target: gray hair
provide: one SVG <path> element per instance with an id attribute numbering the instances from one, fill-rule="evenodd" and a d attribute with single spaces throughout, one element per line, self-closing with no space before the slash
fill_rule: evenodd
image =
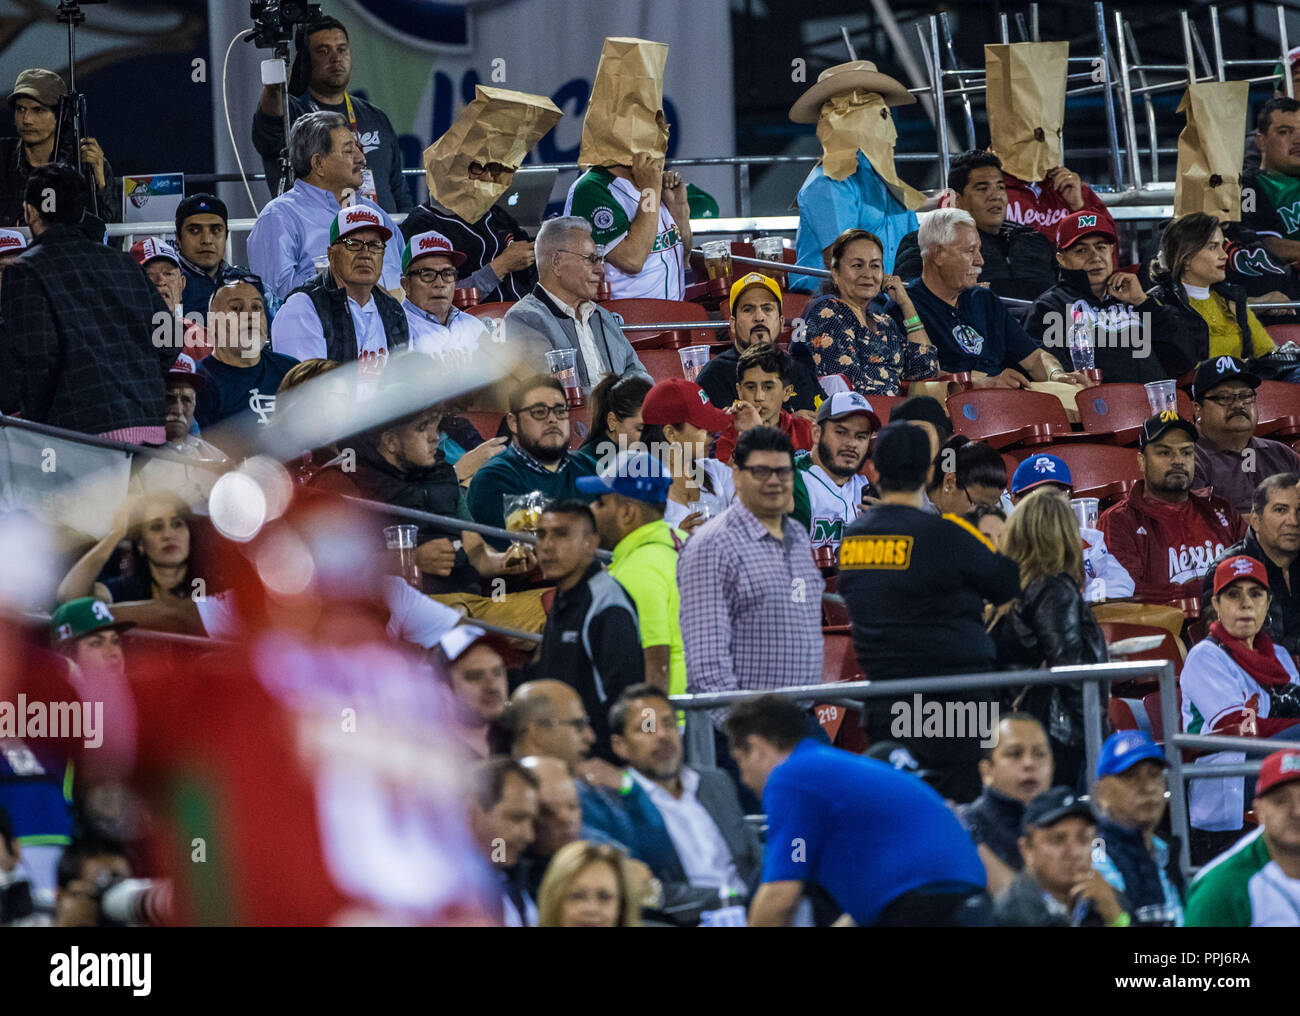
<path id="1" fill-rule="evenodd" d="M 960 224 L 966 224 L 976 229 L 975 220 L 967 211 L 954 208 L 942 208 L 929 213 L 921 223 L 918 232 L 918 243 L 923 257 L 935 247 L 954 243 L 956 235 L 956 227 Z"/>
<path id="2" fill-rule="evenodd" d="M 303 178 L 312 173 L 312 158 L 317 155 L 328 156 L 332 151 L 332 131 L 338 127 L 348 128 L 348 121 L 341 113 L 320 110 L 305 115 L 296 120 L 291 127 L 289 139 L 289 152 L 292 169 L 296 177 Z"/>
<path id="3" fill-rule="evenodd" d="M 551 254 L 566 248 L 568 238 L 575 233 L 582 233 L 590 236 L 592 232 L 591 223 L 584 217 L 573 215 L 551 218 L 542 223 L 535 238 L 534 244 L 535 260 L 539 267 L 548 262 Z"/>

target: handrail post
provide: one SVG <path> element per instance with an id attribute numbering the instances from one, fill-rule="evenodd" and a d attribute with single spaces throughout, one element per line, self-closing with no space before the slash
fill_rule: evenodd
<path id="1" fill-rule="evenodd" d="M 1190 828 L 1182 751 L 1174 742 L 1175 735 L 1180 731 L 1181 719 L 1177 703 L 1177 686 L 1172 663 L 1166 661 L 1159 675 L 1159 685 L 1162 723 L 1169 774 L 1170 801 L 1169 810 L 1171 831 L 1180 839 L 1179 856 L 1180 868 L 1185 877 L 1191 874 L 1190 846 Z"/>
<path id="2" fill-rule="evenodd" d="M 686 733 L 684 745 L 684 757 L 686 762 L 692 766 L 716 767 L 716 757 L 715 742 L 712 722 L 708 712 L 703 710 L 691 710 L 686 713 Z"/>
<path id="3" fill-rule="evenodd" d="M 1083 702 L 1086 778 L 1089 784 L 1095 772 L 1102 744 L 1102 736 L 1100 683 L 1104 678 L 1085 680 L 1082 687 L 1082 698 Z"/>

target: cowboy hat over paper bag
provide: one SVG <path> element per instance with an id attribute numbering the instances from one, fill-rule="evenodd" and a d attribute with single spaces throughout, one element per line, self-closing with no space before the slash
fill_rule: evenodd
<path id="1" fill-rule="evenodd" d="M 1249 84 L 1245 81 L 1197 83 L 1190 85 L 1177 110 L 1186 114 L 1187 125 L 1179 135 L 1174 214 L 1180 216 L 1193 212 L 1202 212 L 1224 220 L 1239 220 L 1241 216 L 1241 170 L 1243 159 Z"/>
<path id="2" fill-rule="evenodd" d="M 1067 82 L 1069 44 L 1064 42 L 985 45 L 986 75 L 986 101 L 992 150 L 1002 161 L 1004 172 L 1027 182 L 1041 181 L 1049 170 L 1061 164 L 1061 139 Z"/>
<path id="3" fill-rule="evenodd" d="M 665 44 L 629 37 L 607 37 L 604 42 L 584 120 L 578 162 L 582 167 L 631 165 L 635 154 L 644 152 L 660 157 L 666 155 L 669 133 L 663 110 L 663 78 L 669 47 Z"/>
<path id="4" fill-rule="evenodd" d="M 446 133 L 425 150 L 423 159 L 429 191 L 435 200 L 469 223 L 478 222 L 509 187 L 513 176 L 529 150 L 558 123 L 563 114 L 548 97 L 479 85 L 474 99 L 462 109 Z M 479 181 L 469 178 L 470 162 L 499 163 L 508 168 L 494 181 Z"/>

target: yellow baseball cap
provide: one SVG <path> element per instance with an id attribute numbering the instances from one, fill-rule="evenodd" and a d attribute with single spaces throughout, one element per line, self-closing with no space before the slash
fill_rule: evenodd
<path id="1" fill-rule="evenodd" d="M 762 285 L 776 296 L 779 306 L 783 300 L 780 288 L 776 280 L 769 276 L 754 272 L 751 272 L 738 279 L 730 288 L 729 305 L 731 316 L 734 316 L 734 304 L 745 289 L 749 288 L 755 285 Z"/>

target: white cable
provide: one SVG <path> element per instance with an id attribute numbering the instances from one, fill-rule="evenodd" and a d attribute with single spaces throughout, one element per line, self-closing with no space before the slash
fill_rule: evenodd
<path id="1" fill-rule="evenodd" d="M 235 35 L 228 46 L 223 60 L 222 81 L 222 95 L 225 118 L 232 146 L 242 180 L 246 189 L 254 217 L 257 217 L 260 213 L 252 194 L 247 175 L 244 169 L 234 134 L 229 111 L 227 87 L 228 59 L 235 44 L 242 36 L 252 34 L 252 29 L 245 29 Z"/>

